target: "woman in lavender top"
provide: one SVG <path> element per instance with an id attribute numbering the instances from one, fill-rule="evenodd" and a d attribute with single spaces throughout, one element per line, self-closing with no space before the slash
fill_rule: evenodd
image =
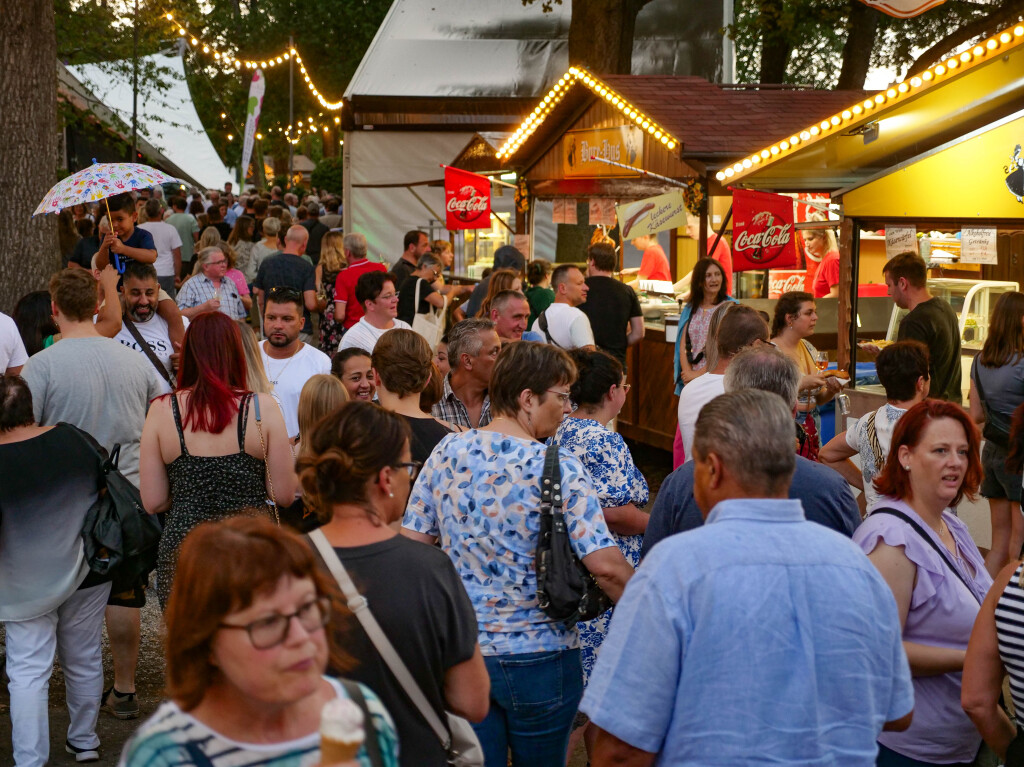
<path id="1" fill-rule="evenodd" d="M 914 719 L 905 732 L 882 732 L 878 767 L 901 765 L 955 765 L 972 763 L 981 747 L 981 737 L 961 706 L 961 680 L 966 648 L 980 605 L 993 581 L 965 525 L 950 511 L 964 496 L 973 497 L 981 481 L 980 434 L 968 415 L 956 404 L 928 399 L 910 408 L 896 426 L 885 468 L 874 484 L 881 496 L 854 537 L 892 588 L 903 624 L 903 643 L 913 676 L 915 696 Z"/>

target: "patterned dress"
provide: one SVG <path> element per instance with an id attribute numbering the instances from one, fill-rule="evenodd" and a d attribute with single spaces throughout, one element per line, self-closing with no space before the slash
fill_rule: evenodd
<path id="1" fill-rule="evenodd" d="M 582 418 L 565 418 L 553 439 L 579 459 L 590 474 L 602 508 L 621 506 L 631 502 L 638 507 L 646 506 L 650 495 L 647 481 L 635 465 L 628 447 L 620 434 L 611 431 L 595 420 Z M 598 650 L 606 635 L 613 611 L 609 610 L 594 620 L 578 623 L 585 686 L 596 659 Z M 626 560 L 635 568 L 639 565 L 643 535 L 622 536 L 611 532 Z"/>
<path id="2" fill-rule="evenodd" d="M 334 315 L 335 293 L 335 285 L 338 273 L 324 273 L 322 281 L 322 285 L 327 301 L 326 307 L 321 314 L 319 329 L 319 349 L 332 358 L 337 353 L 344 330 L 341 322 L 336 322 Z"/>

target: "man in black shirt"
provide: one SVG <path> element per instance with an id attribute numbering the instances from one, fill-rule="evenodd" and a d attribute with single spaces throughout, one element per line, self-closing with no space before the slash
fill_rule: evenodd
<path id="1" fill-rule="evenodd" d="M 306 245 L 308 234 L 305 228 L 297 224 L 288 229 L 285 238 L 285 247 L 283 252 L 266 257 L 261 263 L 254 281 L 254 289 L 257 299 L 261 318 L 264 314 L 265 295 L 274 288 L 290 288 L 300 294 L 302 299 L 304 323 L 299 337 L 304 343 L 313 344 L 311 311 L 321 311 L 323 307 L 316 296 L 315 273 L 314 267 L 302 258 Z"/>
<path id="2" fill-rule="evenodd" d="M 900 323 L 897 340 L 918 340 L 928 347 L 930 358 L 931 396 L 960 404 L 962 400 L 961 344 L 957 315 L 947 301 L 931 296 L 926 287 L 927 268 L 920 256 L 912 252 L 904 252 L 889 260 L 882 270 L 889 295 L 900 308 L 906 309 L 910 312 Z"/>
<path id="3" fill-rule="evenodd" d="M 420 259 L 423 255 L 430 251 L 429 236 L 424 232 L 417 230 L 411 230 L 404 235 L 404 251 L 398 260 L 392 265 L 391 272 L 396 278 L 396 288 L 400 290 L 405 281 L 417 267 Z"/>
<path id="4" fill-rule="evenodd" d="M 633 289 L 617 280 L 613 276 L 617 260 L 614 246 L 608 243 L 596 243 L 588 248 L 588 275 L 586 282 L 589 289 L 586 302 L 579 307 L 589 318 L 597 347 L 613 355 L 626 365 L 626 348 L 638 342 L 644 337 L 643 317 L 637 296 Z"/>
<path id="5" fill-rule="evenodd" d="M 329 231 L 329 228 L 320 222 L 319 217 L 320 208 L 319 203 L 310 201 L 306 206 L 308 217 L 299 224 L 308 230 L 309 235 L 306 249 L 306 253 L 311 259 L 314 265 L 318 264 L 320 258 L 321 242 L 323 235 Z"/>

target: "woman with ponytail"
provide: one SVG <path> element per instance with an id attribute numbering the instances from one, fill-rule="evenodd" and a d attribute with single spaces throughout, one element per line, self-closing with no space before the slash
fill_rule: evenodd
<path id="1" fill-rule="evenodd" d="M 163 608 L 170 596 L 179 546 L 189 532 L 199 523 L 223 519 L 245 508 L 253 514 L 272 514 L 267 498 L 293 500 L 298 485 L 283 417 L 274 399 L 268 394 L 254 394 L 246 389 L 246 363 L 238 325 L 224 314 L 212 312 L 199 315 L 189 326 L 184 339 L 176 391 L 152 401 L 145 423 L 140 450 L 140 493 L 148 513 L 167 512 L 160 543 L 157 574 L 157 591 Z"/>
<path id="2" fill-rule="evenodd" d="M 305 497 L 314 496 L 327 520 L 320 528 L 369 605 L 381 628 L 442 720 L 447 710 L 476 722 L 487 716 L 490 680 L 478 644 L 476 615 L 460 579 L 446 555 L 438 549 L 398 535 L 392 525 L 401 519 L 419 463 L 411 460 L 409 427 L 401 416 L 368 402 L 351 401 L 319 421 L 297 462 Z M 393 717 L 401 745 L 400 764 L 406 767 L 446 767 L 447 757 L 438 738 L 404 692 L 357 621 L 352 618 L 336 628 L 346 653 L 358 663 L 344 675 L 374 690 Z M 327 673 L 337 675 L 340 670 L 331 668 Z"/>

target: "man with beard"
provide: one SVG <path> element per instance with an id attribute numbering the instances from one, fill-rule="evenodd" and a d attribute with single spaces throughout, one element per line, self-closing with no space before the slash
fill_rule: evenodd
<path id="1" fill-rule="evenodd" d="M 168 324 L 156 311 L 160 288 L 156 271 L 153 265 L 139 262 L 130 262 L 124 274 L 122 289 L 122 313 L 129 318 L 161 364 L 162 370 L 157 371 L 163 393 L 170 393 L 171 386 L 167 378 L 174 373 L 179 349 L 174 348 L 169 335 Z M 144 353 L 138 341 L 129 329 L 126 323 L 122 323 L 121 329 L 114 338 L 122 344 L 139 352 Z M 182 321 L 187 328 L 188 320 L 183 317 Z"/>
<path id="2" fill-rule="evenodd" d="M 317 374 L 331 374 L 331 359 L 316 348 L 300 340 L 299 335 L 303 325 L 303 299 L 298 290 L 285 287 L 276 287 L 269 290 L 266 294 L 263 317 L 266 340 L 260 344 L 261 357 L 268 378 L 274 389 L 273 394 L 281 407 L 290 439 L 295 439 L 299 434 L 297 413 L 301 390 L 310 377 Z"/>

